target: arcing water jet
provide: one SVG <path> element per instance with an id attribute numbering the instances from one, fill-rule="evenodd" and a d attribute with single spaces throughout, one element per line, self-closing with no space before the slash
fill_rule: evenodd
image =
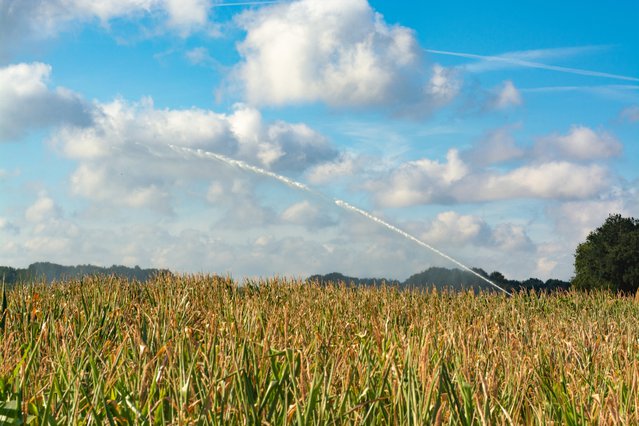
<path id="1" fill-rule="evenodd" d="M 429 250 L 471 273 L 507 295 L 511 297 L 511 293 L 469 267 L 434 247 L 393 225 L 375 216 L 340 199 L 333 199 L 318 191 L 311 188 L 304 184 L 275 173 L 246 163 L 240 160 L 232 159 L 223 155 L 199 149 L 194 149 L 169 145 L 169 147 L 175 151 L 180 151 L 192 154 L 202 158 L 211 158 L 222 162 L 228 165 L 235 167 L 275 179 L 295 189 L 302 190 L 329 200 L 336 205 L 344 210 L 357 213 L 374 222 L 379 224 Z"/>

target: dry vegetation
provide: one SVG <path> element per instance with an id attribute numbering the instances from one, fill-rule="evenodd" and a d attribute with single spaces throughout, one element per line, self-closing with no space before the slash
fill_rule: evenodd
<path id="1" fill-rule="evenodd" d="M 324 287 L 276 279 L 240 286 L 225 278 L 197 276 L 181 277 L 164 276 L 143 284 L 102 277 L 57 284 L 16 287 L 9 291 L 0 340 L 0 420 L 10 421 L 22 411 L 24 421 L 34 424 L 187 424 L 191 423 L 222 424 L 580 424 L 639 424 L 639 305 L 635 300 L 602 293 L 585 294 L 519 295 L 427 293 L 383 288 Z"/>

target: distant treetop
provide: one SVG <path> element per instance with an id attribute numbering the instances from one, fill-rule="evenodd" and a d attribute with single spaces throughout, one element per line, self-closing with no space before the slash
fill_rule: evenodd
<path id="1" fill-rule="evenodd" d="M 608 289 L 626 293 L 636 293 L 639 287 L 639 220 L 632 217 L 628 218 L 615 214 L 608 217 L 604 224 L 589 234 L 586 240 L 577 247 L 575 255 L 575 276 L 572 283 L 575 288 L 584 290 L 599 289 Z"/>

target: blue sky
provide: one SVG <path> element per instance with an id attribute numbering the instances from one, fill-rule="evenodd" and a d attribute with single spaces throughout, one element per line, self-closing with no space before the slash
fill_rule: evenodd
<path id="1" fill-rule="evenodd" d="M 394 233 L 332 203 L 335 197 L 367 210 L 471 266 L 500 271 L 513 278 L 571 278 L 575 246 L 611 213 L 639 217 L 639 158 L 639 5 L 635 2 L 391 2 L 356 0 L 308 0 L 259 3 L 204 0 L 0 0 L 0 264 L 22 266 L 41 259 L 66 264 L 122 264 L 170 268 L 177 271 L 228 273 L 236 277 L 282 275 L 300 276 L 337 271 L 352 275 L 403 278 L 433 265 L 455 266 Z M 268 177 L 224 164 L 204 152 L 225 156 L 308 185 L 313 193 L 296 190 Z"/>

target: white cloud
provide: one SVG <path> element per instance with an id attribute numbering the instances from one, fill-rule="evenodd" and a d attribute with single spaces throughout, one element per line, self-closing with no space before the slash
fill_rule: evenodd
<path id="1" fill-rule="evenodd" d="M 453 211 L 446 211 L 437 215 L 435 219 L 431 222 L 427 231 L 421 234 L 422 239 L 430 243 L 452 245 L 463 245 L 471 243 L 476 243 L 485 238 L 490 232 L 486 223 L 478 217 L 470 215 L 462 215 Z"/>
<path id="2" fill-rule="evenodd" d="M 604 167 L 595 164 L 585 165 L 562 161 L 525 165 L 503 172 L 492 170 L 474 170 L 460 158 L 458 152 L 452 148 L 447 155 L 447 161 L 443 163 L 427 159 L 423 159 L 404 163 L 387 177 L 381 177 L 368 183 L 366 187 L 373 192 L 379 205 L 391 207 L 401 207 L 438 202 L 442 203 L 459 202 L 478 202 L 520 198 L 561 199 L 582 199 L 594 196 L 607 187 L 609 180 L 608 172 Z"/>
<path id="3" fill-rule="evenodd" d="M 83 23 L 98 20 L 105 28 L 109 26 L 110 21 L 117 19 L 133 19 L 143 17 L 148 17 L 170 30 L 184 37 L 196 31 L 209 29 L 208 19 L 211 8 L 211 0 L 103 0 L 99 1 L 89 0 L 3 0 L 0 4 L 0 58 L 9 53 L 23 42 L 33 39 L 51 37 L 70 27 L 75 23 Z"/>
<path id="4" fill-rule="evenodd" d="M 308 180 L 313 184 L 322 184 L 329 183 L 335 180 L 353 175 L 356 171 L 358 167 L 354 158 L 350 155 L 342 155 L 334 161 L 319 164 L 310 168 L 306 174 Z"/>
<path id="5" fill-rule="evenodd" d="M 324 208 L 316 203 L 312 204 L 307 200 L 300 202 L 292 205 L 282 212 L 281 217 L 284 221 L 293 224 L 305 226 L 308 230 L 315 230 L 335 225 L 338 221 L 326 212 Z"/>
<path id="6" fill-rule="evenodd" d="M 66 124 L 83 125 L 90 125 L 92 107 L 80 97 L 67 89 L 60 87 L 49 89 L 47 85 L 51 72 L 51 65 L 36 62 L 16 64 L 0 68 L 0 141 L 14 140 L 18 139 L 30 130 L 45 126 Z"/>
<path id="7" fill-rule="evenodd" d="M 524 226 L 510 223 L 501 223 L 491 226 L 478 216 L 470 214 L 462 214 L 452 210 L 437 213 L 435 218 L 423 224 L 409 223 L 406 229 L 410 229 L 424 241 L 439 247 L 452 248 L 456 250 L 462 248 L 477 247 L 511 253 L 515 251 L 531 251 L 535 247 Z"/>
<path id="8" fill-rule="evenodd" d="M 262 160 L 263 164 L 276 170 L 302 172 L 311 166 L 332 160 L 337 156 L 337 151 L 328 142 L 325 138 L 304 124 L 292 124 L 281 121 L 277 121 L 269 126 L 267 132 L 268 147 L 263 150 L 269 154 Z"/>
<path id="9" fill-rule="evenodd" d="M 60 13 L 63 10 L 71 15 L 66 17 L 66 19 L 86 19 L 97 18 L 104 23 L 117 17 L 124 17 L 140 13 L 148 12 L 159 3 L 154 0 L 108 0 L 99 2 L 88 0 L 69 0 L 55 1 L 48 1 L 49 5 L 44 9 L 49 21 L 53 24 L 57 21 L 65 19 Z"/>
<path id="10" fill-rule="evenodd" d="M 532 250 L 535 246 L 527 234 L 526 229 L 524 226 L 507 223 L 497 225 L 493 230 L 491 237 L 496 247 L 505 252 L 511 253 L 514 251 L 519 251 Z"/>
<path id="11" fill-rule="evenodd" d="M 470 148 L 460 153 L 455 149 L 450 149 L 444 162 L 426 158 L 404 162 L 399 165 L 386 165 L 386 172 L 381 171 L 370 177 L 364 187 L 372 192 L 378 205 L 389 207 L 404 207 L 434 203 L 468 203 L 527 198 L 532 199 L 587 200 L 601 195 L 606 191 L 613 179 L 608 168 L 597 161 L 621 154 L 622 145 L 615 137 L 604 131 L 596 132 L 584 126 L 573 126 L 565 136 L 555 134 L 539 138 L 531 148 L 519 147 L 511 134 L 512 127 L 505 127 L 494 130 Z"/>
<path id="12" fill-rule="evenodd" d="M 280 222 L 278 215 L 271 206 L 265 204 L 260 195 L 260 191 L 257 187 L 257 182 L 254 176 L 238 174 L 228 174 L 223 176 L 217 176 L 209 185 L 205 197 L 208 202 L 215 212 L 211 217 L 216 227 L 238 231 L 244 231 L 250 228 L 261 229 L 276 225 Z"/>
<path id="13" fill-rule="evenodd" d="M 366 0 L 303 0 L 266 7 L 243 13 L 237 21 L 247 33 L 245 39 L 237 47 L 244 60 L 237 68 L 236 75 L 250 103 L 277 105 L 320 101 L 336 106 L 356 106 L 389 105 L 401 111 L 408 105 L 427 109 L 431 104 L 449 101 L 457 93 L 452 77 L 443 67 L 436 67 L 430 82 L 422 62 L 421 52 L 412 30 L 398 25 L 389 25 L 370 6 Z"/>
<path id="14" fill-rule="evenodd" d="M 41 256 L 44 255 L 49 256 L 68 251 L 72 245 L 71 239 L 60 237 L 36 236 L 25 241 L 24 246 L 26 249 L 32 252 L 37 253 Z"/>
<path id="15" fill-rule="evenodd" d="M 586 198 L 594 196 L 600 191 L 607 187 L 609 181 L 606 169 L 597 165 L 582 165 L 565 162 L 551 162 L 535 165 L 523 166 L 504 173 L 485 173 L 468 179 L 454 191 L 458 201 L 469 200 L 479 201 L 496 200 L 515 198 L 538 198 L 559 199 Z"/>
<path id="16" fill-rule="evenodd" d="M 422 159 L 405 163 L 392 173 L 389 178 L 369 183 L 368 187 L 376 192 L 377 199 L 380 204 L 386 206 L 401 207 L 426 203 L 436 200 L 451 198 L 453 194 L 449 194 L 447 189 L 452 187 L 454 183 L 463 179 L 469 171 L 468 167 L 460 158 L 457 150 L 451 148 L 447 155 L 446 162 L 442 163 L 428 159 Z"/>
<path id="17" fill-rule="evenodd" d="M 522 104 L 522 99 L 521 94 L 510 80 L 506 80 L 499 89 L 495 91 L 492 103 L 492 107 L 496 109 L 504 109 L 513 106 L 517 106 Z"/>
<path id="18" fill-rule="evenodd" d="M 179 31 L 182 36 L 186 36 L 196 28 L 203 28 L 207 24 L 209 11 L 211 6 L 211 0 L 165 0 L 163 7 L 166 11 L 168 15 L 168 26 Z"/>
<path id="19" fill-rule="evenodd" d="M 470 84 L 466 85 L 462 98 L 464 102 L 460 105 L 462 114 L 484 114 L 490 112 L 507 110 L 523 104 L 523 98 L 520 90 L 509 80 L 505 80 L 500 84 L 487 90 L 480 85 L 479 81 L 475 80 Z"/>
<path id="20" fill-rule="evenodd" d="M 469 150 L 462 152 L 462 158 L 470 163 L 480 167 L 507 162 L 513 160 L 522 158 L 525 154 L 525 150 L 517 146 L 515 139 L 511 134 L 511 127 L 502 127 L 489 133 Z"/>
<path id="21" fill-rule="evenodd" d="M 172 211 L 169 202 L 169 191 L 165 188 L 170 184 L 157 173 L 147 173 L 148 169 L 142 168 L 135 170 L 135 162 L 122 161 L 106 164 L 81 164 L 71 176 L 70 184 L 73 194 L 100 201 L 133 207 L 150 207 L 165 211 Z M 137 161 L 144 161 L 141 157 L 137 157 Z"/>
<path id="22" fill-rule="evenodd" d="M 547 279 L 551 277 L 557 266 L 558 262 L 547 257 L 540 257 L 537 261 L 536 265 L 535 274 L 536 277 L 541 277 L 541 279 Z"/>
<path id="23" fill-rule="evenodd" d="M 625 215 L 632 213 L 627 209 L 623 198 L 617 197 L 604 200 L 572 201 L 563 203 L 558 206 L 549 209 L 549 216 L 554 219 L 557 232 L 573 241 L 575 244 L 584 240 L 591 231 L 602 225 L 608 215 L 617 213 Z"/>
<path id="24" fill-rule="evenodd" d="M 26 211 L 25 214 L 26 219 L 32 222 L 39 223 L 49 219 L 54 219 L 58 217 L 58 213 L 57 208 L 52 198 L 43 193 L 38 198 Z"/>
<path id="25" fill-rule="evenodd" d="M 458 94 L 461 88 L 461 82 L 455 70 L 445 68 L 438 64 L 433 65 L 433 72 L 426 90 L 432 97 L 436 104 L 443 105 L 453 100 Z"/>
<path id="26" fill-rule="evenodd" d="M 79 227 L 72 221 L 68 220 L 59 204 L 45 191 L 41 191 L 34 202 L 24 210 L 24 217 L 17 217 L 15 222 L 11 224 L 13 236 L 9 237 L 9 243 L 13 248 L 10 257 L 19 254 L 23 259 L 56 261 L 76 250 L 81 249 L 80 242 L 82 238 Z"/>
<path id="27" fill-rule="evenodd" d="M 553 135 L 541 138 L 536 143 L 534 149 L 536 156 L 543 159 L 553 159 L 562 158 L 582 161 L 603 159 L 617 156 L 621 154 L 622 149 L 622 145 L 615 137 L 608 133 L 604 132 L 596 132 L 587 127 L 581 126 L 573 126 L 568 134 L 564 135 Z"/>
<path id="28" fill-rule="evenodd" d="M 20 232 L 20 228 L 18 226 L 11 222 L 7 219 L 3 217 L 0 217 L 0 231 L 1 231 L 13 234 L 17 234 Z"/>
<path id="29" fill-rule="evenodd" d="M 120 99 L 107 104 L 98 104 L 93 126 L 87 128 L 65 127 L 53 135 L 52 142 L 65 156 L 80 161 L 70 180 L 72 193 L 91 199 L 134 207 L 150 207 L 168 212 L 173 190 L 191 179 L 200 179 L 205 176 L 211 177 L 211 168 L 219 168 L 219 164 L 201 159 L 180 157 L 169 145 L 195 148 L 222 154 L 282 173 L 298 174 L 313 166 L 337 158 L 337 152 L 325 138 L 305 125 L 282 122 L 265 123 L 259 111 L 239 104 L 231 114 L 218 114 L 211 111 L 193 108 L 186 110 L 156 109 L 149 98 L 135 105 Z"/>
<path id="30" fill-rule="evenodd" d="M 639 122 L 639 105 L 632 105 L 625 108 L 621 111 L 621 118 L 627 121 L 632 123 Z"/>
<path id="31" fill-rule="evenodd" d="M 148 211 L 139 216 L 129 207 L 112 208 L 101 219 L 84 212 L 67 217 L 59 211 L 56 217 L 45 214 L 52 209 L 40 200 L 51 197 L 41 193 L 35 205 L 45 206 L 37 216 L 42 222 L 24 221 L 19 234 L 4 233 L 8 237 L 0 246 L 0 254 L 13 260 L 18 252 L 22 259 L 44 259 L 70 264 L 89 262 L 103 264 L 122 263 L 173 268 L 184 271 L 199 271 L 230 272 L 238 276 L 250 275 L 295 274 L 307 275 L 316 272 L 330 272 L 336 270 L 360 276 L 384 276 L 402 278 L 433 265 L 452 267 L 448 262 L 373 223 L 357 215 L 345 214 L 319 200 L 304 200 L 291 204 L 280 213 L 275 213 L 256 199 L 256 182 L 238 173 L 235 178 L 212 181 L 208 188 L 210 205 L 192 205 L 175 216 L 163 217 Z M 575 242 L 563 242 L 567 234 L 557 233 L 557 242 L 530 242 L 528 226 L 506 222 L 489 225 L 478 215 L 449 210 L 436 215 L 431 221 L 404 223 L 399 226 L 470 265 L 504 272 L 507 276 L 520 279 L 531 275 L 543 278 L 570 276 Z M 586 204 L 575 206 L 576 211 L 592 209 Z M 222 217 L 220 210 L 227 211 Z"/>
<path id="32" fill-rule="evenodd" d="M 204 47 L 197 47 L 187 51 L 185 54 L 185 58 L 193 65 L 210 66 L 218 66 L 217 62 L 211 55 L 208 49 Z"/>
<path id="33" fill-rule="evenodd" d="M 383 276 L 402 279 L 431 265 L 452 266 L 441 258 L 357 215 L 350 215 L 318 199 L 310 199 L 292 203 L 278 215 L 261 217 L 265 210 L 262 204 L 242 205 L 254 195 L 255 182 L 247 181 L 245 176 L 213 182 L 209 188 L 212 205 L 190 205 L 178 215 L 166 217 L 148 211 L 138 216 L 133 208 L 113 206 L 101 217 L 89 210 L 67 214 L 59 208 L 56 217 L 46 214 L 52 208 L 42 208 L 36 222 L 24 220 L 19 234 L 5 233 L 6 239 L 0 239 L 0 254 L 11 263 L 20 258 L 21 264 L 43 259 L 65 264 L 92 263 L 106 265 L 118 263 L 171 268 L 178 271 L 232 273 L 236 277 L 261 275 L 288 274 L 306 276 L 312 273 L 338 271 L 358 276 Z M 471 252 L 480 247 L 493 254 L 496 248 L 492 235 L 495 228 L 489 228 L 479 217 L 446 211 L 431 222 L 420 227 L 439 239 L 435 244 L 455 248 L 454 254 Z M 234 217 L 219 217 L 219 209 L 228 209 Z M 52 197 L 42 193 L 35 204 L 46 205 L 41 200 Z"/>

